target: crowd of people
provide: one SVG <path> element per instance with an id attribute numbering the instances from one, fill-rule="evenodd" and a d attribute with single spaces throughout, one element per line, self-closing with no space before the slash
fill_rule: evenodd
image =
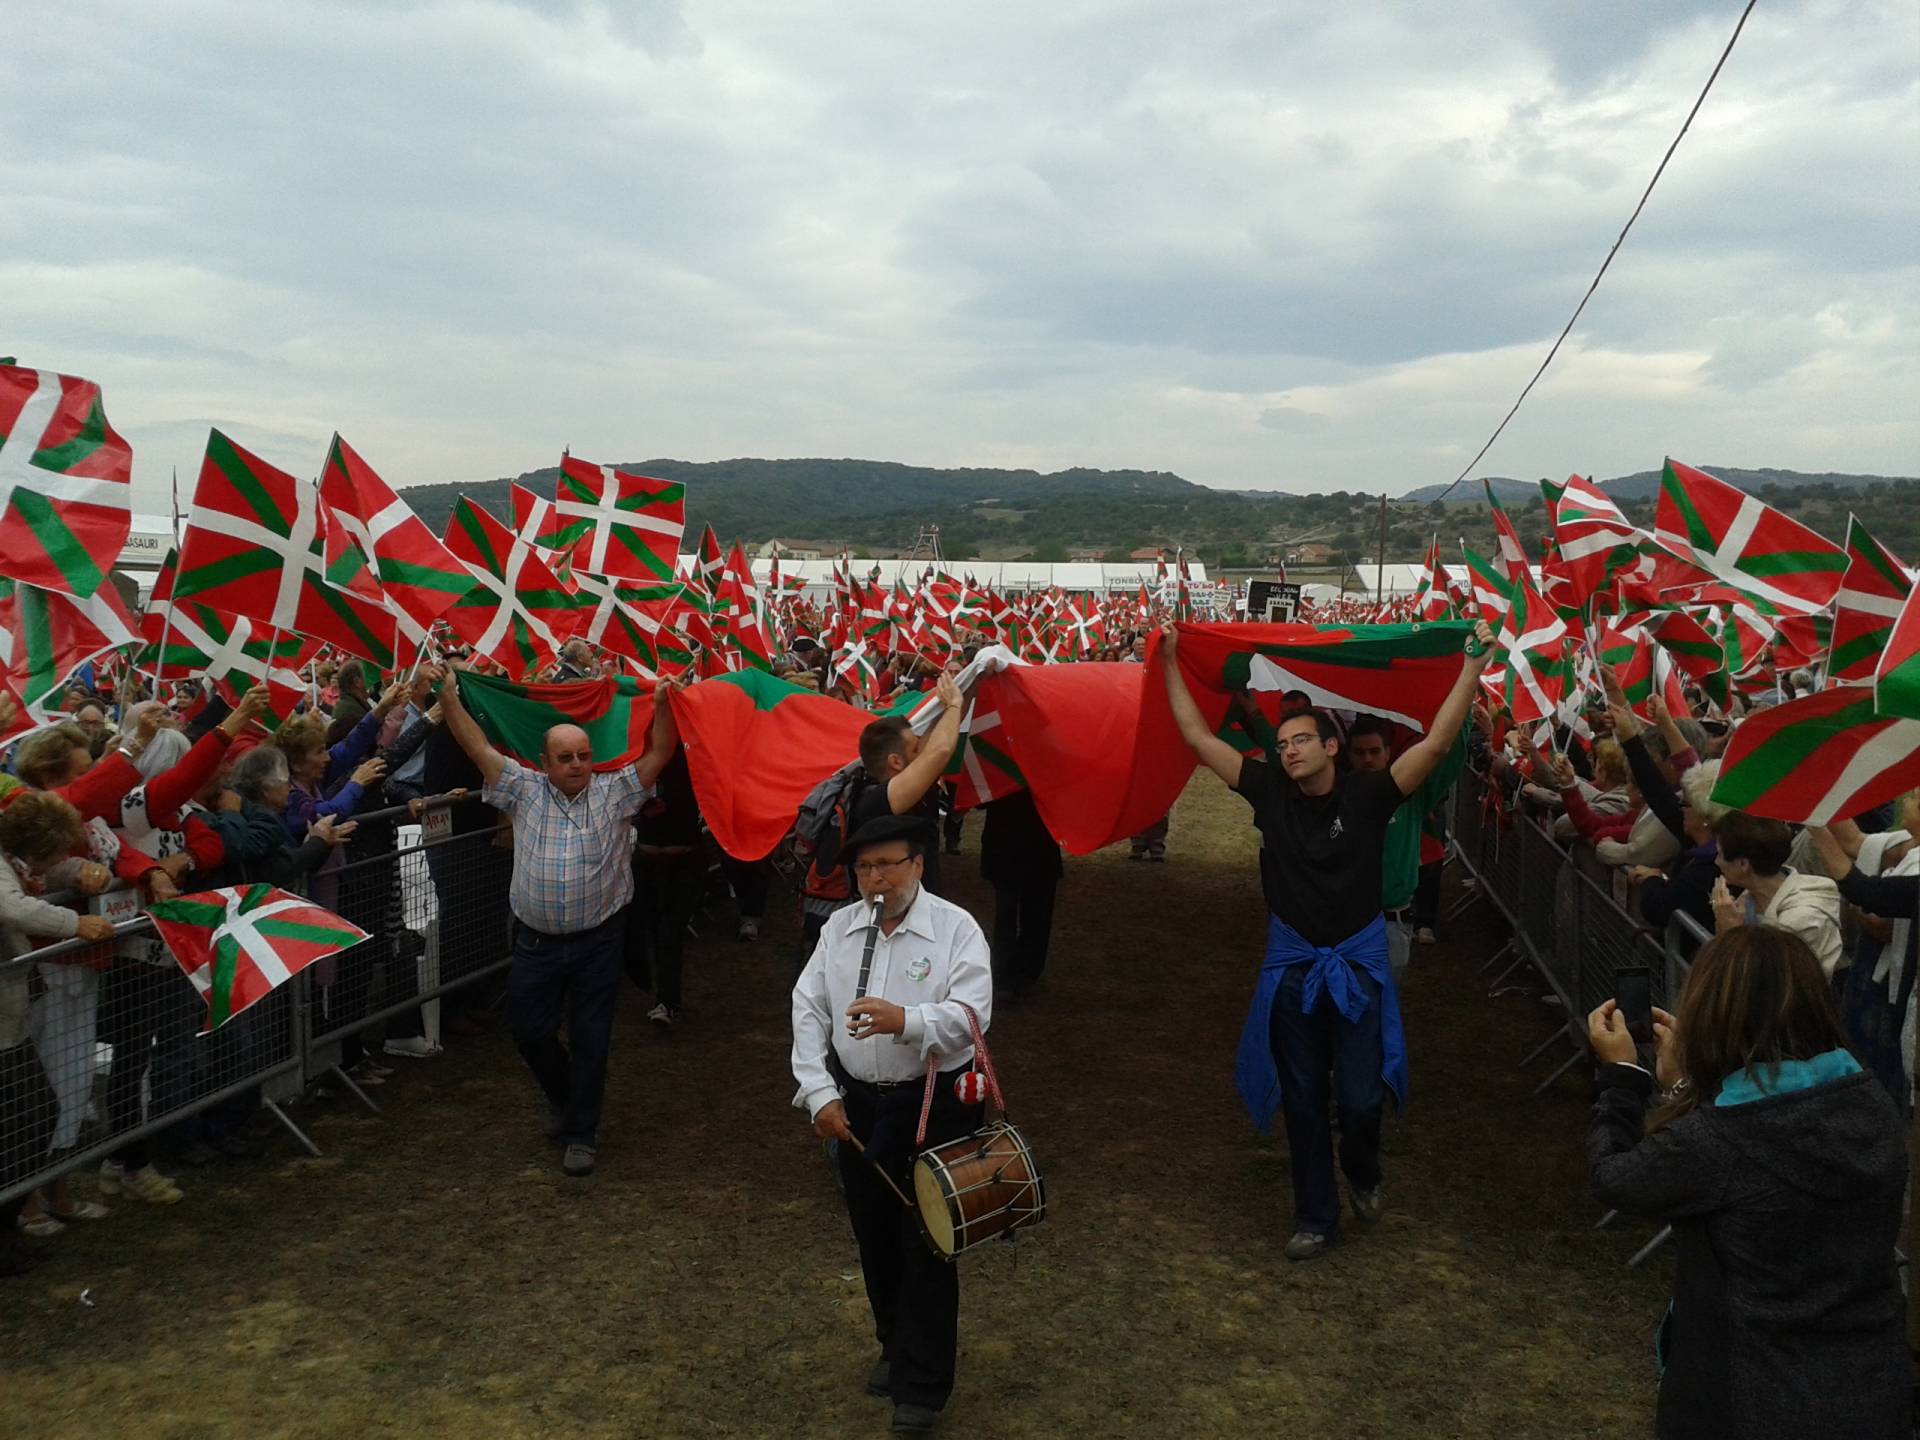
<path id="1" fill-rule="evenodd" d="M 1677 1016 L 1658 1011 L 1656 1044 L 1633 1044 L 1612 1004 L 1589 1018 L 1600 1093 L 1589 1144 L 1596 1193 L 1611 1206 L 1672 1221 L 1681 1236 L 1675 1306 L 1663 1330 L 1662 1434 L 1692 1434 L 1700 1416 L 1746 1416 L 1728 1434 L 1766 1434 L 1762 1415 L 1824 1404 L 1808 1378 L 1830 1332 L 1869 1336 L 1848 1353 L 1860 1435 L 1883 1434 L 1901 1310 L 1892 1256 L 1905 1182 L 1920 865 L 1920 793 L 1864 816 L 1803 828 L 1729 809 L 1711 799 L 1723 752 L 1738 721 L 1691 693 L 1681 715 L 1654 696 L 1637 714 L 1612 671 L 1599 671 L 1604 697 L 1571 723 L 1517 727 L 1479 683 L 1491 637 L 1483 633 L 1430 731 L 1314 707 L 1305 694 L 1232 700 L 1239 738 L 1203 717 L 1180 676 L 1176 631 L 1160 645 L 1164 682 L 1183 740 L 1253 810 L 1270 935 L 1235 1071 L 1243 1100 L 1261 1128 L 1281 1114 L 1294 1160 L 1290 1261 L 1319 1261 L 1342 1239 L 1341 1174 L 1354 1220 L 1370 1226 L 1388 1203 L 1378 1144 L 1387 1103 L 1404 1104 L 1409 1070 L 1397 994 L 1415 946 L 1435 940 L 1447 797 L 1464 765 L 1477 769 L 1500 811 L 1536 819 L 1654 928 L 1683 912 L 1707 932 Z M 269 730 L 264 687 L 230 705 L 188 686 L 163 699 L 77 690 L 69 722 L 38 731 L 8 754 L 0 795 L 0 961 L 60 941 L 79 942 L 30 966 L 0 964 L 0 1177 L 57 1176 L 5 1209 L 0 1264 L 119 1203 L 174 1204 L 183 1168 L 256 1154 L 244 1089 L 157 1132 L 146 1121 L 244 1071 L 247 1016 L 196 1042 L 203 1001 L 153 938 L 120 938 L 82 899 L 125 887 L 142 900 L 261 880 L 306 894 L 383 938 L 384 955 L 358 946 L 316 979 L 321 1024 L 342 1036 L 341 1074 L 358 1087 L 382 1084 L 389 1059 L 425 1060 L 481 1020 L 407 1004 L 418 945 L 394 869 L 354 864 L 390 854 L 432 798 L 448 800 L 437 835 L 478 837 L 510 879 L 487 904 L 441 906 L 446 922 L 513 934 L 504 1009 L 569 1177 L 593 1173 L 615 1005 L 625 978 L 649 995 L 651 1023 L 669 1030 L 688 1016 L 685 939 L 716 882 L 733 898 L 738 941 L 760 939 L 776 865 L 719 856 L 707 836 L 669 702 L 657 704 L 647 749 L 631 767 L 599 772 L 585 731 L 556 725 L 535 768 L 496 751 L 439 663 L 381 683 L 356 662 L 321 669 L 299 710 Z M 894 1398 L 900 1429 L 926 1428 L 951 1391 L 958 1288 L 902 1249 L 900 1217 L 875 1177 L 906 1175 L 900 1126 L 928 1058 L 956 1084 L 971 1055 L 967 1029 L 1043 986 L 1062 853 L 1028 791 L 985 805 L 979 865 L 995 896 L 990 934 L 941 895 L 962 819 L 942 778 L 961 738 L 963 653 L 945 668 L 907 657 L 886 666 L 881 704 L 905 687 L 937 699 L 940 718 L 920 732 L 893 713 L 867 724 L 855 760 L 808 798 L 789 837 L 803 920 L 795 995 L 796 1102 L 835 1143 L 883 1351 L 868 1388 Z M 824 651 L 797 639 L 775 673 L 831 692 Z M 1786 1255 L 1812 1214 L 1853 1215 L 1819 1254 Z M 83 1193 L 59 1157 L 120 1137 Z M 569 643 L 547 679 L 586 679 L 600 672 L 592 649 Z M 939 1136 L 978 1122 L 978 1099 L 935 1107 Z M 1133 841 L 1135 858 L 1166 857 L 1165 820 Z M 1114 658 L 1141 661 L 1146 636 L 1122 636 Z M 450 877 L 426 846 L 433 887 Z M 388 1016 L 377 1046 L 362 1019 Z"/>

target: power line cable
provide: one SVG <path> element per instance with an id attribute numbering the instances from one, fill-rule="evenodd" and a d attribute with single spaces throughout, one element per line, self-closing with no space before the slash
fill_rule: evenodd
<path id="1" fill-rule="evenodd" d="M 1434 500 L 1442 500 L 1465 479 L 1492 447 L 1551 364 L 1601 282 L 1631 229 L 1644 209 L 1682 139 L 1686 134 L 1730 55 L 1757 0 L 1748 0 L 1727 43 L 1700 93 L 1662 158 L 1639 201 L 1612 245 L 1572 315 L 1538 368 L 1504 417 L 1474 457 Z"/>

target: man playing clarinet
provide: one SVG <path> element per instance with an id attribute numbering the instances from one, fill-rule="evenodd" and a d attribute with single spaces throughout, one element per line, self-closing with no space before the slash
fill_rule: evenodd
<path id="1" fill-rule="evenodd" d="M 970 1134 L 983 1122 L 979 1103 L 964 1104 L 956 1087 L 975 1053 L 965 1006 L 973 1008 L 983 1033 L 991 1020 L 992 987 L 988 943 L 967 911 L 930 893 L 920 884 L 932 827 L 916 816 L 887 815 L 868 821 L 851 835 L 844 850 L 860 900 L 830 915 L 792 993 L 792 1069 L 799 1088 L 795 1103 L 809 1111 L 817 1136 L 838 1141 L 838 1162 L 881 1352 L 866 1382 L 867 1393 L 894 1401 L 893 1431 L 917 1435 L 930 1432 L 953 1387 L 957 1347 L 958 1285 L 956 1270 L 928 1247 L 906 1202 L 930 1055 L 936 1066 L 925 1147 Z"/>

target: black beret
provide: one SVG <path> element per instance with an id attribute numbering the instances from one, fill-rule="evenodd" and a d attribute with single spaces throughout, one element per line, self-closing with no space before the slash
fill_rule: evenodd
<path id="1" fill-rule="evenodd" d="M 931 827 L 924 818 L 914 815 L 889 815 L 874 818 L 863 824 L 849 836 L 843 847 L 843 856 L 846 863 L 851 864 L 863 849 L 873 845 L 900 840 L 925 845 L 931 839 Z"/>

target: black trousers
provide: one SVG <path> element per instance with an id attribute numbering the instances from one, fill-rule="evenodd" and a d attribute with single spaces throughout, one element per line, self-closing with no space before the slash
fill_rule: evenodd
<path id="1" fill-rule="evenodd" d="M 1435 861 L 1420 866 L 1412 906 L 1412 921 L 1415 926 L 1433 927 L 1438 921 L 1443 861 Z"/>
<path id="2" fill-rule="evenodd" d="M 994 883 L 996 905 L 992 941 L 992 964 L 995 988 L 1019 990 L 1040 980 L 1046 963 L 1059 877 L 1039 871 L 1015 880 Z"/>
<path id="3" fill-rule="evenodd" d="M 939 1258 L 923 1239 L 916 1214 L 907 1210 L 874 1171 L 868 1160 L 880 1163 L 910 1197 L 913 1145 L 923 1091 L 913 1085 L 878 1091 L 847 1084 L 845 1102 L 849 1127 L 868 1149 L 865 1157 L 843 1144 L 838 1151 L 846 1203 L 859 1248 L 864 1280 L 882 1353 L 890 1368 L 890 1390 L 894 1402 L 941 1409 L 952 1392 L 956 1365 L 959 1291 L 956 1265 Z M 982 1123 L 981 1106 L 963 1106 L 953 1092 L 954 1071 L 937 1077 L 926 1143 L 928 1147 L 971 1133 Z"/>
<path id="4" fill-rule="evenodd" d="M 44 1162 L 56 1125 L 58 1103 L 30 1038 L 15 1046 L 0 1048 L 0 1186 L 11 1184 L 37 1171 Z M 5 1221 L 9 1229 L 25 1197 L 0 1208 L 0 1221 Z"/>
<path id="5" fill-rule="evenodd" d="M 726 857 L 722 861 L 724 873 L 736 900 L 739 919 L 759 921 L 765 917 L 773 867 L 768 860 L 745 862 Z"/>
<path id="6" fill-rule="evenodd" d="M 659 1002 L 678 1010 L 682 1002 L 681 985 L 688 925 L 703 896 L 707 874 L 704 855 L 697 848 L 683 856 L 636 856 L 634 862 L 635 892 L 627 913 L 624 968 L 637 987 L 651 991 Z"/>

